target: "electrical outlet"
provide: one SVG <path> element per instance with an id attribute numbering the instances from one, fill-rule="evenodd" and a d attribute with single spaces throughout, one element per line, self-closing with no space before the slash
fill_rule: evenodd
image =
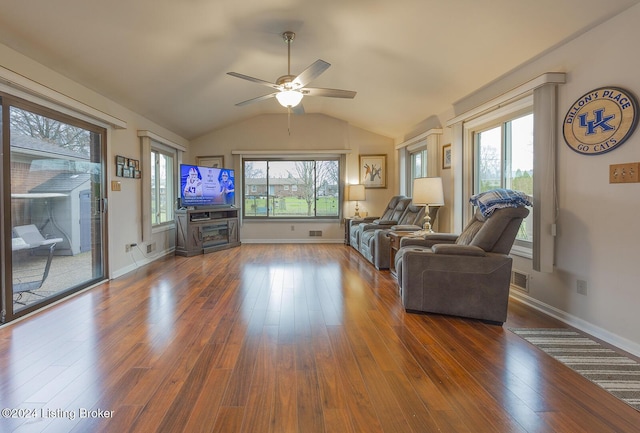
<path id="1" fill-rule="evenodd" d="M 578 294 L 587 295 L 587 282 L 584 280 L 577 280 L 577 292 Z"/>
<path id="2" fill-rule="evenodd" d="M 125 247 L 125 252 L 131 252 L 132 247 L 131 244 L 126 244 Z"/>
<path id="3" fill-rule="evenodd" d="M 291 225 L 291 231 L 294 231 L 295 229 L 294 225 Z"/>

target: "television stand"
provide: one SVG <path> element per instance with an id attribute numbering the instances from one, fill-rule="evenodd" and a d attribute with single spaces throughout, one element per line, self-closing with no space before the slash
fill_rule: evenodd
<path id="1" fill-rule="evenodd" d="M 175 254 L 182 256 L 191 256 L 208 253 L 238 246 L 241 244 L 239 238 L 239 229 L 238 208 L 198 208 L 196 209 L 179 209 L 175 211 L 176 217 L 176 230 L 177 236 Z"/>

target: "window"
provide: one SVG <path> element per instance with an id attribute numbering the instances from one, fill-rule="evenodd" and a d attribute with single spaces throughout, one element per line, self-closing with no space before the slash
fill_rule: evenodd
<path id="1" fill-rule="evenodd" d="M 174 192 L 174 152 L 162 149 L 152 141 L 151 158 L 151 165 L 150 169 L 151 175 L 151 218 L 152 226 L 160 225 L 173 222 L 174 218 L 173 210 L 174 206 L 173 201 L 176 196 Z"/>
<path id="2" fill-rule="evenodd" d="M 416 178 L 427 177 L 427 152 L 426 148 L 421 149 L 410 153 L 410 181 L 408 186 L 409 190 L 413 187 L 413 182 Z M 414 191 L 410 191 L 410 195 L 412 195 Z"/>
<path id="3" fill-rule="evenodd" d="M 5 242 L 3 249 L 2 290 L 0 294 L 0 322 L 6 322 L 29 313 L 104 279 L 106 258 L 105 156 L 107 129 L 65 113 L 0 93 L 0 111 L 2 115 L 0 147 L 4 157 L 2 175 L 3 192 L 11 195 L 0 203 L 0 211 L 6 224 L 2 227 L 4 239 L 11 238 L 11 250 Z"/>
<path id="4" fill-rule="evenodd" d="M 533 112 L 533 155 L 536 162 L 535 176 L 532 176 L 534 204 L 531 217 L 526 221 L 527 233 L 532 226 L 533 236 L 527 247 L 518 246 L 521 241 L 517 240 L 512 253 L 531 259 L 532 269 L 539 272 L 551 273 L 555 271 L 555 237 L 558 209 L 555 166 L 558 133 L 557 94 L 558 86 L 566 81 L 565 73 L 544 73 L 511 90 L 507 91 L 492 99 L 479 104 L 474 98 L 459 101 L 457 109 L 465 105 L 475 107 L 449 120 L 446 125 L 452 129 L 452 150 L 462 164 L 462 176 L 453 179 L 454 191 L 460 191 L 454 196 L 453 231 L 461 231 L 464 224 L 471 216 L 472 209 L 468 204 L 468 199 L 477 189 L 476 133 L 495 127 L 501 122 L 516 119 Z"/>
<path id="5" fill-rule="evenodd" d="M 243 200 L 244 204 L 243 211 L 245 218 L 337 218 L 339 214 L 340 203 L 339 190 L 339 183 L 340 163 L 338 158 L 319 158 L 315 159 L 288 160 L 278 159 L 245 159 L 243 167 L 243 178 L 246 186 Z"/>
<path id="6" fill-rule="evenodd" d="M 533 113 L 529 112 L 524 114 L 520 113 L 512 117 L 495 122 L 474 132 L 475 169 L 474 190 L 475 194 L 497 188 L 506 188 L 521 191 L 533 197 Z M 530 248 L 533 238 L 533 215 L 531 211 L 529 215 L 524 221 L 516 238 L 516 244 Z"/>

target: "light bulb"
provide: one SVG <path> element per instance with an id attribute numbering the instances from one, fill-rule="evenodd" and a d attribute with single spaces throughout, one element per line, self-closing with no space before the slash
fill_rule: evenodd
<path id="1" fill-rule="evenodd" d="M 287 90 L 279 92 L 275 95 L 278 101 L 283 107 L 287 107 L 289 108 L 297 106 L 301 101 L 303 97 L 303 94 L 297 91 L 293 90 Z"/>

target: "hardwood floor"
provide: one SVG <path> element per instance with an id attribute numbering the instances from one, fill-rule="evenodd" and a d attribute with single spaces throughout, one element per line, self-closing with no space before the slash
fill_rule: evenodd
<path id="1" fill-rule="evenodd" d="M 502 327 L 459 318 L 404 313 L 396 293 L 396 284 L 388 272 L 379 272 L 348 246 L 329 244 L 325 245 L 248 245 L 199 257 L 167 257 L 79 295 L 33 317 L 0 329 L 0 408 L 15 408 L 34 418 L 0 418 L 1 432 L 261 432 L 638 432 L 640 413 L 509 332 L 508 327 L 565 327 L 564 325 L 512 300 L 507 323 Z"/>

